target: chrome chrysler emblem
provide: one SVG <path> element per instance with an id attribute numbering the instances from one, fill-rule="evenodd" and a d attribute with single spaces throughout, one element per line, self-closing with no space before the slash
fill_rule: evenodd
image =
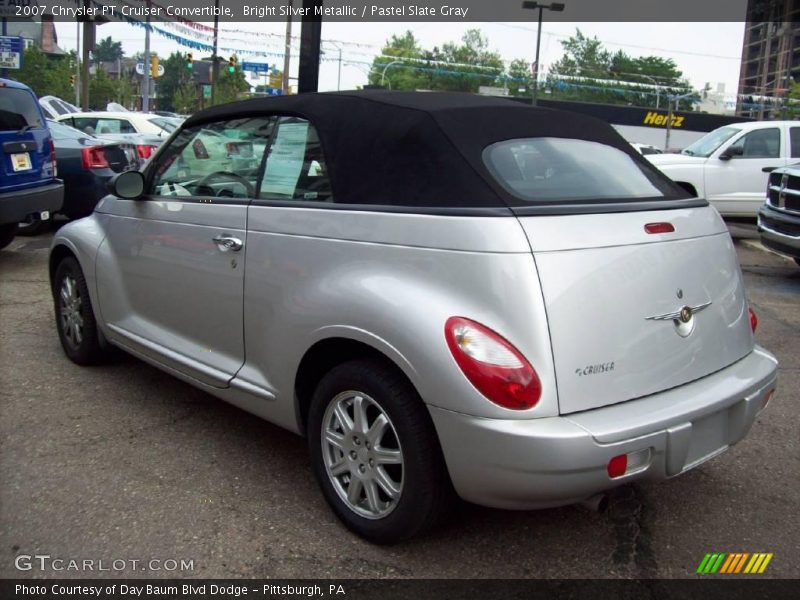
<path id="1" fill-rule="evenodd" d="M 645 318 L 646 320 L 667 321 L 672 321 L 676 327 L 677 333 L 682 337 L 686 337 L 692 332 L 694 325 L 694 320 L 693 318 L 696 313 L 700 312 L 712 304 L 711 301 L 693 306 L 684 306 L 678 310 L 673 312 L 657 315 L 650 316 Z"/>
<path id="2" fill-rule="evenodd" d="M 777 203 L 777 208 L 785 208 L 786 194 L 786 190 L 788 186 L 789 182 L 789 175 L 786 173 L 784 173 L 781 178 L 778 196 Z"/>

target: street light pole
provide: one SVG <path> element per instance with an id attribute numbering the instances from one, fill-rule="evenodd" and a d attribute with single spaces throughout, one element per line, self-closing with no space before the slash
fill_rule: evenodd
<path id="1" fill-rule="evenodd" d="M 673 99 L 675 102 L 675 109 L 677 112 L 679 101 L 682 99 L 692 96 L 695 92 L 690 92 L 682 95 L 667 95 L 668 113 L 667 118 L 665 142 L 665 152 L 669 152 L 673 112 L 672 103 Z"/>
<path id="2" fill-rule="evenodd" d="M 211 89 L 210 104 L 211 106 L 215 105 L 216 95 L 216 90 L 218 83 L 219 73 L 218 50 L 219 28 L 219 0 L 215 0 L 215 10 L 213 34 L 213 46 L 211 72 Z"/>
<path id="3" fill-rule="evenodd" d="M 556 12 L 562 12 L 565 7 L 565 3 L 558 3 L 544 4 L 534 1 L 525 1 L 521 4 L 523 9 L 534 10 L 538 10 L 538 24 L 537 33 L 536 52 L 533 73 L 532 105 L 536 107 L 538 99 L 538 84 L 541 38 L 543 15 L 544 9 Z"/>
<path id="4" fill-rule="evenodd" d="M 383 67 L 380 83 L 381 86 L 385 85 L 384 84 L 386 72 L 391 65 L 403 63 L 401 62 L 403 61 L 397 60 L 389 62 L 384 68 Z M 390 84 L 390 88 L 391 90 L 391 86 Z"/>
<path id="5" fill-rule="evenodd" d="M 654 78 L 650 76 L 643 73 L 640 73 L 641 76 L 646 78 L 652 82 L 655 88 L 656 92 L 656 102 L 655 109 L 658 110 L 660 102 L 660 90 L 658 84 Z"/>

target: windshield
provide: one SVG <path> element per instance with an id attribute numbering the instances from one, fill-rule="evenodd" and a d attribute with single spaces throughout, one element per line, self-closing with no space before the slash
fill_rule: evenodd
<path id="1" fill-rule="evenodd" d="M 151 118 L 150 122 L 168 133 L 171 133 L 177 129 L 181 124 L 182 120 L 173 118 L 165 117 L 161 117 L 157 118 Z"/>
<path id="2" fill-rule="evenodd" d="M 691 156 L 708 157 L 722 144 L 736 134 L 742 130 L 735 127 L 723 127 L 709 133 L 693 143 L 683 150 L 682 154 Z"/>
<path id="3" fill-rule="evenodd" d="M 48 119 L 48 126 L 53 138 L 57 140 L 66 139 L 72 139 L 76 140 L 85 139 L 88 135 L 72 127 Z"/>
<path id="4" fill-rule="evenodd" d="M 601 201 L 605 199 L 622 200 L 674 197 L 679 193 L 669 181 L 648 165 L 642 164 L 620 149 L 596 142 L 575 139 L 547 137 L 510 140 L 488 146 L 483 155 L 485 163 L 496 180 L 513 195 L 527 202 L 543 202 L 585 200 Z"/>

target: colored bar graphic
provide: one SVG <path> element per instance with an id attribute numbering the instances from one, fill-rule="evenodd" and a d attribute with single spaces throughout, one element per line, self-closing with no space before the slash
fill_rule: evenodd
<path id="1" fill-rule="evenodd" d="M 745 564 L 746 561 L 749 556 L 749 553 L 743 553 L 740 560 L 739 560 L 734 572 L 738 574 L 739 573 L 740 573 Z"/>
<path id="2" fill-rule="evenodd" d="M 716 562 L 713 566 L 710 571 L 712 574 L 717 572 L 722 563 L 722 562 L 726 555 L 725 553 L 720 553 L 718 558 Z"/>
<path id="3" fill-rule="evenodd" d="M 773 557 L 773 553 L 707 553 L 704 557 L 697 569 L 696 573 L 701 574 L 736 574 L 740 573 L 749 574 L 761 574 L 765 572 L 767 566 Z"/>
<path id="4" fill-rule="evenodd" d="M 738 559 L 739 554 L 728 554 L 728 556 L 721 568 L 720 573 L 728 573 L 731 565 L 735 559 Z"/>
<path id="5" fill-rule="evenodd" d="M 766 554 L 764 559 L 758 572 L 760 574 L 764 572 L 767 566 L 771 560 L 773 556 L 773 553 L 770 553 Z"/>
<path id="6" fill-rule="evenodd" d="M 710 553 L 707 553 L 701 562 L 696 572 L 697 574 L 705 573 L 705 569 L 709 561 L 710 561 L 711 555 Z"/>

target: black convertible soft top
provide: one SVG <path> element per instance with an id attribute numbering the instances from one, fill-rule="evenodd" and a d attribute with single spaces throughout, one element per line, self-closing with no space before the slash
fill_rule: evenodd
<path id="1" fill-rule="evenodd" d="M 432 208 L 504 208 L 532 205 L 511 194 L 496 181 L 482 160 L 482 151 L 493 143 L 516 138 L 557 137 L 593 141 L 619 148 L 659 179 L 669 193 L 658 201 L 686 197 L 685 193 L 653 168 L 607 123 L 582 114 L 531 106 L 510 100 L 460 93 L 368 91 L 358 92 L 311 93 L 291 96 L 260 98 L 216 106 L 196 113 L 184 123 L 183 128 L 223 119 L 276 113 L 301 117 L 311 122 L 318 131 L 336 203 Z"/>

